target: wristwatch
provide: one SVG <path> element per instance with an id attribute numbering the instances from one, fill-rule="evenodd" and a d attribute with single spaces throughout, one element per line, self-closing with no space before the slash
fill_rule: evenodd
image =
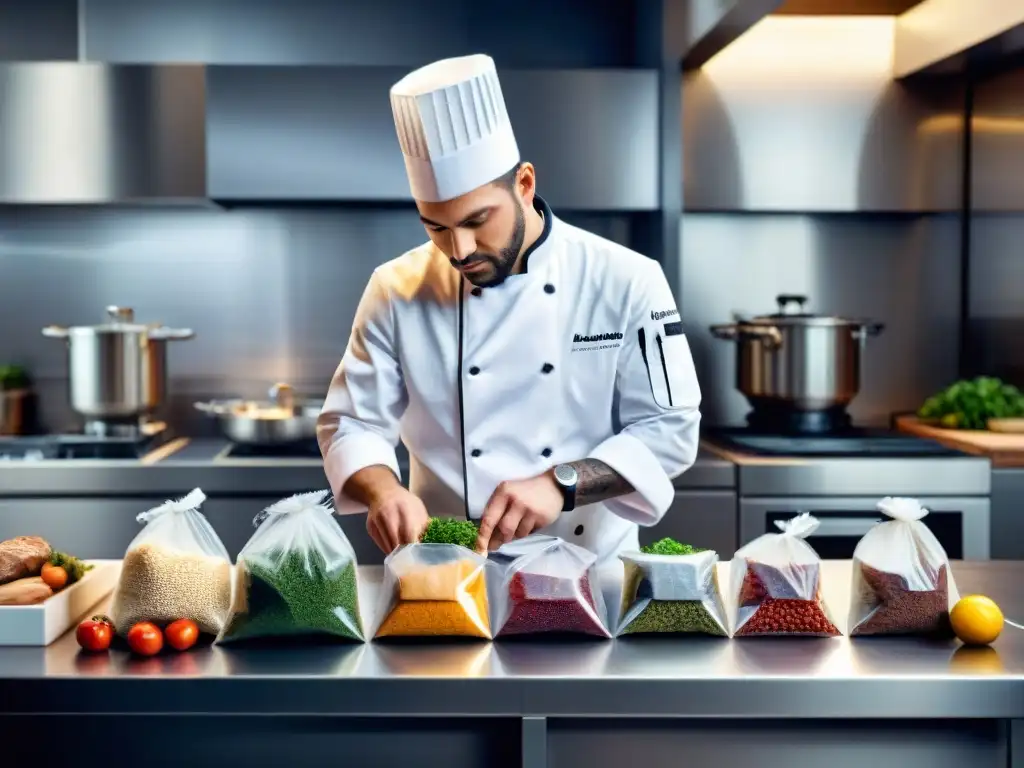
<path id="1" fill-rule="evenodd" d="M 558 464 L 553 471 L 553 475 L 556 483 L 561 490 L 563 495 L 563 503 L 562 512 L 572 511 L 575 507 L 578 476 L 577 470 L 571 464 Z"/>

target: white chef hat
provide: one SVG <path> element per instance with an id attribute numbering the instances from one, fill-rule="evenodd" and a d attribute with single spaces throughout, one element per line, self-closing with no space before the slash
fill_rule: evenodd
<path id="1" fill-rule="evenodd" d="M 391 88 L 390 97 L 400 145 L 404 156 L 412 194 L 415 199 L 430 202 L 450 200 L 493 181 L 513 168 L 521 159 L 505 105 L 493 60 L 485 54 L 438 60 L 410 73 Z"/>

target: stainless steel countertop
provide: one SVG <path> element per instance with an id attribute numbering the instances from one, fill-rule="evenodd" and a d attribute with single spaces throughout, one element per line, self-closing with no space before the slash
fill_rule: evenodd
<path id="1" fill-rule="evenodd" d="M 628 638 L 609 641 L 550 642 L 537 639 L 493 642 L 433 642 L 245 648 L 210 647 L 151 659 L 134 659 L 123 653 L 80 655 L 70 633 L 46 649 L 0 648 L 0 713 L 278 713 L 400 716 L 598 716 L 804 718 L 1024 718 L 1024 632 L 1009 626 L 991 648 L 973 649 L 918 639 L 804 639 Z M 1024 619 L 1024 562 L 954 563 L 954 573 L 961 593 L 986 593 L 1000 603 L 1009 618 Z M 845 629 L 850 563 L 825 562 L 822 588 L 838 625 Z M 362 581 L 376 585 L 381 570 L 365 568 Z"/>
<path id="2" fill-rule="evenodd" d="M 228 446 L 228 441 L 215 439 L 193 440 L 167 457 L 152 463 L 136 460 L 55 460 L 34 462 L 0 461 L 0 496 L 171 496 L 185 493 L 198 486 L 209 496 L 243 494 L 249 496 L 289 494 L 299 490 L 326 486 L 321 460 L 317 459 L 228 459 L 220 458 Z M 702 450 L 694 466 L 674 481 L 678 489 L 733 488 L 736 481 L 735 466 L 725 459 Z"/>

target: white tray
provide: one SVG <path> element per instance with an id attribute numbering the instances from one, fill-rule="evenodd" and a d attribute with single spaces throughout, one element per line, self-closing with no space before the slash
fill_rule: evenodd
<path id="1" fill-rule="evenodd" d="M 47 646 L 78 624 L 95 607 L 112 592 L 120 575 L 121 560 L 92 560 L 94 568 L 86 573 L 82 579 L 39 604 L 24 606 L 0 606 L 0 646 Z"/>

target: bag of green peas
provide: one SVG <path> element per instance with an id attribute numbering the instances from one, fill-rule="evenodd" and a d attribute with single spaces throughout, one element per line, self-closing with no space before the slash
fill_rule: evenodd
<path id="1" fill-rule="evenodd" d="M 620 553 L 625 569 L 617 635 L 659 633 L 689 633 L 728 636 L 727 622 L 717 578 L 717 553 L 711 550 L 701 550 L 666 538 L 638 551 Z"/>
<path id="2" fill-rule="evenodd" d="M 218 637 L 218 643 L 302 635 L 325 635 L 355 641 L 365 641 L 358 596 L 357 564 L 353 548 L 333 516 L 333 510 L 322 502 L 326 491 L 294 495 L 272 505 L 258 515 L 253 522 L 257 529 L 238 555 L 235 587 L 231 616 Z"/>

